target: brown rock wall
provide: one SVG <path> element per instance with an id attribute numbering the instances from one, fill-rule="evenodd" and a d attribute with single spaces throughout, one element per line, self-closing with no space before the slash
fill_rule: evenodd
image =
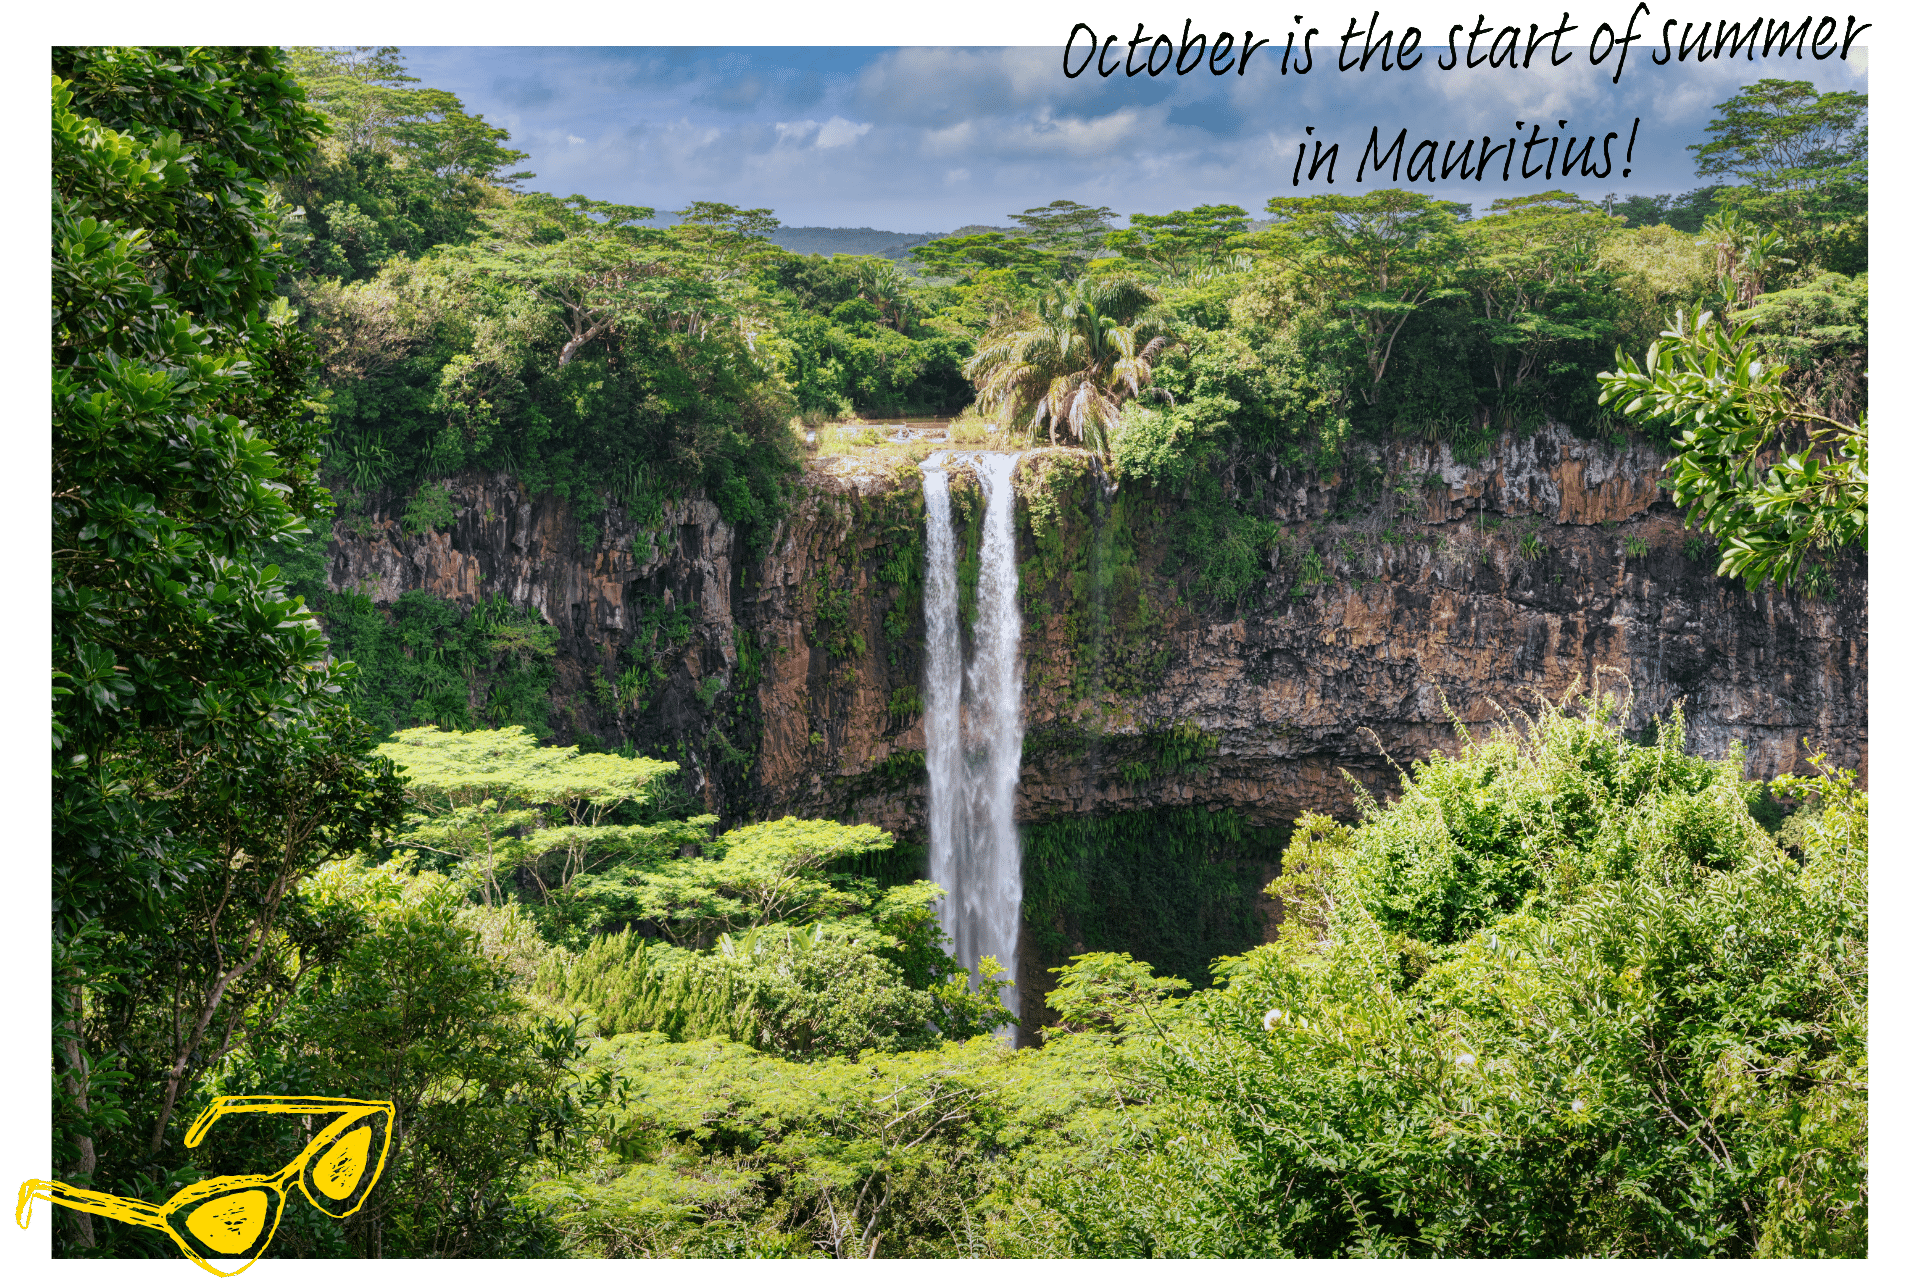
<path id="1" fill-rule="evenodd" d="M 1831 599 L 1743 591 L 1686 554 L 1687 534 L 1657 486 L 1661 458 L 1647 445 L 1614 449 L 1553 426 L 1467 464 L 1443 446 L 1406 445 L 1375 457 L 1382 470 L 1424 476 L 1410 519 L 1330 519 L 1349 493 L 1340 479 L 1267 472 L 1264 510 L 1291 534 L 1327 540 L 1331 582 L 1303 589 L 1276 553 L 1267 582 L 1234 611 L 1179 604 L 1179 567 L 1166 562 L 1146 575 L 1157 606 L 1155 670 L 1117 692 L 1080 677 L 1065 612 L 1030 613 L 1026 648 L 1029 743 L 1018 803 L 1022 821 L 1188 802 L 1235 808 L 1262 824 L 1284 823 L 1305 809 L 1351 810 L 1346 771 L 1379 792 L 1413 756 L 1454 744 L 1453 715 L 1480 731 L 1574 685 L 1635 689 L 1634 725 L 1683 697 L 1691 746 L 1718 755 L 1742 740 L 1755 775 L 1793 768 L 1803 737 L 1864 772 L 1867 757 L 1865 572 L 1841 581 Z M 877 575 L 903 539 L 918 538 L 918 476 L 835 460 L 803 477 L 803 496 L 764 547 L 750 551 L 712 503 L 696 498 L 670 503 L 663 529 L 641 530 L 617 511 L 590 525 L 504 476 L 465 476 L 451 485 L 459 515 L 449 531 L 408 536 L 399 525 L 402 495 L 376 495 L 360 529 L 336 524 L 330 584 L 370 588 L 379 602 L 416 588 L 468 605 L 493 592 L 537 609 L 561 631 L 553 723 L 562 742 L 584 733 L 650 750 L 678 743 L 694 791 L 732 819 L 785 812 L 861 819 L 910 835 L 919 826 L 924 778 L 910 755 L 925 745 L 911 699 L 919 681 L 917 596 Z M 609 711 L 587 695 L 595 668 L 613 674 L 645 602 L 697 602 L 692 639 L 672 660 L 670 684 L 646 709 Z M 1141 736 L 1178 723 L 1218 738 L 1199 772 L 1139 775 Z M 752 654 L 761 671 L 742 710 L 707 686 L 730 693 Z M 1086 465 L 1056 450 L 1048 465 Z M 1091 477 L 1077 500 L 1098 502 Z"/>

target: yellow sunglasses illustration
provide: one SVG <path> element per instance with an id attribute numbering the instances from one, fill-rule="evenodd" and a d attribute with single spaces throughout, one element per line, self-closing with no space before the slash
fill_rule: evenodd
<path id="1" fill-rule="evenodd" d="M 334 1218 L 344 1218 L 359 1210 L 383 1170 L 391 1135 L 394 1110 L 392 1102 L 320 1097 L 224 1096 L 215 1098 L 192 1124 L 183 1145 L 196 1147 L 219 1116 L 243 1111 L 303 1115 L 340 1114 L 321 1130 L 295 1159 L 275 1174 L 215 1177 L 188 1185 L 160 1205 L 72 1187 L 56 1181 L 28 1180 L 21 1185 L 15 1219 L 22 1228 L 28 1227 L 33 1199 L 166 1232 L 186 1256 L 216 1276 L 237 1276 L 263 1254 L 277 1227 L 287 1195 L 296 1181 L 312 1205 Z"/>

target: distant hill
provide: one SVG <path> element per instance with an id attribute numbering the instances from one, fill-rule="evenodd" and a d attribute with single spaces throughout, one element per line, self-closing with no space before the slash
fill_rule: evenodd
<path id="1" fill-rule="evenodd" d="M 904 259 L 911 247 L 940 237 L 943 232 L 905 233 L 868 228 L 780 227 L 767 237 L 791 253 L 830 256 L 835 254 L 872 255 L 895 259 Z"/>
<path id="2" fill-rule="evenodd" d="M 870 228 L 782 227 L 767 236 L 773 242 L 792 253 L 830 255 L 841 254 L 878 256 L 898 261 L 906 259 L 910 250 L 917 245 L 946 236 L 1011 230 L 981 225 L 970 225 L 950 232 L 903 233 Z"/>

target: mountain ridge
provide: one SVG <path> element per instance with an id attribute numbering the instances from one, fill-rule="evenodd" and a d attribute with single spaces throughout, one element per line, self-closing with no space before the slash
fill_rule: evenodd
<path id="1" fill-rule="evenodd" d="M 1010 232 L 1013 228 L 999 228 L 976 224 L 949 231 L 911 233 L 882 230 L 869 227 L 781 227 L 768 234 L 767 238 L 789 252 L 827 256 L 838 254 L 878 256 L 898 261 L 906 258 L 913 247 L 942 237 L 995 231 Z"/>

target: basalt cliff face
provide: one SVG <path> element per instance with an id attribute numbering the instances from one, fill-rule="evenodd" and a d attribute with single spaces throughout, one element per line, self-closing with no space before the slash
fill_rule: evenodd
<path id="1" fill-rule="evenodd" d="M 1396 764 L 1456 744 L 1456 718 L 1473 733 L 1574 687 L 1634 692 L 1633 727 L 1682 698 L 1690 748 L 1718 756 L 1741 741 L 1753 777 L 1795 768 L 1804 740 L 1864 774 L 1867 761 L 1867 602 L 1865 569 L 1838 578 L 1824 597 L 1745 590 L 1713 575 L 1715 555 L 1689 535 L 1657 486 L 1661 458 L 1649 447 L 1600 445 L 1554 425 L 1465 463 L 1441 446 L 1395 445 L 1343 477 L 1242 472 L 1234 478 L 1276 529 L 1258 542 L 1247 588 L 1230 604 L 1195 588 L 1192 552 L 1175 553 L 1180 502 L 1111 488 L 1086 454 L 1060 449 L 1029 453 L 1019 467 L 1027 741 L 1016 815 L 1023 823 L 1173 804 L 1232 808 L 1258 826 L 1282 825 L 1309 808 L 1350 815 L 1355 797 L 1343 771 L 1377 794 L 1392 790 Z M 450 529 L 409 536 L 399 526 L 403 495 L 375 494 L 355 530 L 340 524 L 329 549 L 331 587 L 371 590 L 377 602 L 417 589 L 469 606 L 490 593 L 536 609 L 559 630 L 552 724 L 562 743 L 585 736 L 679 757 L 691 791 L 730 822 L 781 813 L 871 821 L 912 839 L 922 823 L 925 781 L 919 708 L 923 507 L 916 469 L 840 458 L 809 469 L 786 519 L 757 547 L 703 498 L 668 503 L 664 523 L 643 529 L 616 512 L 585 526 L 559 502 L 525 494 L 509 476 L 466 475 L 450 485 L 458 515 Z M 664 659 L 670 679 L 625 705 L 607 695 L 644 620 L 664 607 L 691 604 L 692 631 Z M 964 473 L 954 480 L 957 532 L 977 547 L 977 488 Z"/>

